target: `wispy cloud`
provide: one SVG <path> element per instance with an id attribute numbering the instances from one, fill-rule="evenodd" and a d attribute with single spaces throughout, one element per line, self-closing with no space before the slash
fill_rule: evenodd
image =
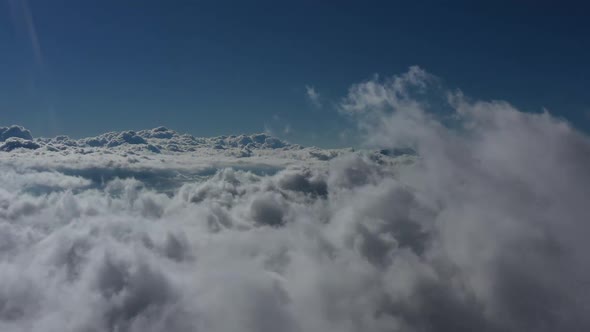
<path id="1" fill-rule="evenodd" d="M 322 103 L 320 94 L 319 94 L 313 86 L 306 85 L 305 87 L 306 91 L 306 96 L 307 98 L 315 107 L 320 108 L 322 107 Z"/>
<path id="2" fill-rule="evenodd" d="M 283 130 L 283 132 L 285 135 L 289 135 L 292 134 L 293 130 L 290 124 L 289 124 L 285 125 L 285 126 Z"/>

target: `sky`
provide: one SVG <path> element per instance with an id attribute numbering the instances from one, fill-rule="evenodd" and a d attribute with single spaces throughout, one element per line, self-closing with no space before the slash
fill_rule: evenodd
<path id="1" fill-rule="evenodd" d="M 590 23 L 587 18 L 588 7 L 579 2 L 519 1 L 289 1 L 143 1 L 3 0 L 0 4 L 0 125 L 18 124 L 29 128 L 35 136 L 68 135 L 72 137 L 92 136 L 108 131 L 151 128 L 161 125 L 197 136 L 213 136 L 266 131 L 291 142 L 324 147 L 355 145 L 354 139 L 347 135 L 355 126 L 355 120 L 340 113 L 337 106 L 352 83 L 370 79 L 376 74 L 386 77 L 406 71 L 410 66 L 417 65 L 440 78 L 447 87 L 461 89 L 466 95 L 485 100 L 507 100 L 522 111 L 539 112 L 545 109 L 584 131 L 590 130 L 590 95 L 586 90 L 590 82 Z"/>

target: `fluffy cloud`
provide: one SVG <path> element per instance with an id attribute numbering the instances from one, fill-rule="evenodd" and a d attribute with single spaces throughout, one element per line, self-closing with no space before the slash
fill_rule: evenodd
<path id="1" fill-rule="evenodd" d="M 20 138 L 26 140 L 32 140 L 32 136 L 29 130 L 26 129 L 20 126 L 12 125 L 14 126 L 6 127 L 0 127 L 0 142 L 6 141 L 7 139 L 12 138 Z"/>
<path id="2" fill-rule="evenodd" d="M 590 143 L 587 137 L 547 114 L 526 114 L 503 102 L 470 101 L 459 93 L 444 93 L 433 76 L 414 66 L 408 73 L 385 80 L 374 79 L 352 86 L 341 108 L 356 119 L 367 135 L 367 143 L 381 152 L 276 147 L 267 136 L 241 136 L 210 139 L 189 138 L 161 128 L 148 131 L 106 134 L 93 140 L 72 141 L 65 137 L 34 141 L 43 146 L 36 150 L 19 149 L 0 153 L 0 330 L 5 331 L 514 331 L 584 331 L 590 328 L 587 312 L 590 306 L 588 248 L 587 198 L 590 194 Z M 431 112 L 433 99 L 444 101 L 445 112 Z M 237 158 L 232 154 L 250 145 L 250 156 Z M 162 150 L 157 154 L 141 147 L 152 144 Z M 181 147 L 181 152 L 165 147 L 172 143 Z"/>
<path id="3" fill-rule="evenodd" d="M 436 78 L 413 66 L 408 73 L 384 81 L 372 80 L 353 86 L 341 108 L 356 117 L 369 139 L 369 144 L 382 147 L 408 146 L 418 151 L 419 159 L 413 168 L 399 173 L 398 179 L 436 204 L 436 217 L 432 221 L 433 233 L 431 255 L 438 260 L 442 259 L 456 269 L 445 288 L 452 287 L 451 280 L 464 290 L 462 296 L 481 307 L 480 318 L 488 320 L 485 325 L 488 329 L 511 330 L 586 330 L 590 323 L 583 313 L 590 303 L 590 298 L 583 281 L 590 276 L 589 265 L 584 257 L 588 249 L 582 235 L 589 230 L 585 200 L 590 193 L 590 178 L 585 170 L 590 164 L 590 142 L 588 138 L 546 112 L 541 114 L 522 113 L 506 102 L 469 101 L 461 92 L 445 92 L 446 105 L 435 104 L 442 109 L 451 108 L 451 113 L 436 112 L 429 100 L 438 98 L 428 93 L 438 93 Z"/>

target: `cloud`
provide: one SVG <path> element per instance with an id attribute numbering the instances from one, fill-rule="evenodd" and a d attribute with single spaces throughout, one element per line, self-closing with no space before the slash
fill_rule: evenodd
<path id="1" fill-rule="evenodd" d="M 31 134 L 30 131 L 20 126 L 12 125 L 14 126 L 4 127 L 0 127 L 0 142 L 6 141 L 10 138 L 18 138 L 26 140 L 31 140 L 33 139 Z"/>
<path id="2" fill-rule="evenodd" d="M 43 147 L 36 150 L 17 149 L 0 154 L 0 329 L 4 331 L 415 331 L 587 331 L 590 325 L 586 312 L 590 305 L 588 248 L 587 198 L 590 194 L 590 144 L 588 137 L 547 113 L 524 114 L 506 102 L 470 100 L 459 92 L 441 90 L 435 77 L 418 68 L 384 81 L 377 78 L 353 86 L 340 108 L 358 122 L 372 150 L 362 151 L 275 147 L 265 134 L 205 139 L 185 137 L 161 129 L 135 132 L 148 143 L 163 147 L 159 155 L 125 140 L 120 133 L 100 135 L 97 147 L 62 137 L 35 141 Z M 249 146 L 251 157 L 240 158 L 230 155 Z M 108 142 L 122 138 L 122 144 L 109 147 Z M 179 145 L 179 152 L 165 146 L 170 144 Z M 45 149 L 50 143 L 57 151 Z"/>
<path id="3" fill-rule="evenodd" d="M 306 85 L 305 87 L 306 91 L 306 95 L 308 99 L 315 107 L 320 108 L 322 107 L 321 97 L 319 93 L 317 92 L 313 86 Z"/>
<path id="4" fill-rule="evenodd" d="M 385 81 L 371 80 L 352 87 L 341 108 L 353 115 L 368 138 L 368 145 L 386 148 L 408 146 L 415 148 L 420 157 L 414 170 L 398 174 L 400 180 L 439 206 L 437 216 L 431 225 L 437 233 L 433 254 L 446 257 L 459 271 L 462 286 L 472 291 L 471 295 L 482 307 L 482 317 L 491 320 L 488 327 L 503 330 L 548 330 L 561 329 L 582 330 L 588 327 L 589 322 L 579 309 L 588 305 L 589 296 L 575 293 L 589 273 L 588 265 L 582 262 L 586 246 L 578 234 L 587 230 L 583 197 L 587 197 L 590 178 L 582 169 L 589 165 L 590 142 L 588 137 L 546 112 L 541 114 L 522 113 L 505 101 L 470 101 L 460 92 L 446 92 L 447 104 L 452 110 L 450 118 L 434 112 L 428 102 L 430 85 L 435 82 L 430 75 L 415 67 L 405 74 Z M 444 125 L 451 118 L 451 125 Z M 416 94 L 424 96 L 416 100 Z"/>

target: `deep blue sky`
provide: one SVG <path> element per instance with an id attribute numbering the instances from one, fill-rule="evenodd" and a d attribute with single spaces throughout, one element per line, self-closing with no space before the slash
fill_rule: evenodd
<path id="1" fill-rule="evenodd" d="M 590 11 L 581 2 L 517 1 L 361 1 L 279 1 L 27 0 L 0 0 L 0 125 L 21 124 L 31 129 L 36 136 L 63 134 L 78 137 L 114 130 L 150 128 L 162 124 L 176 130 L 200 136 L 261 132 L 266 127 L 273 129 L 280 137 L 305 145 L 334 146 L 348 143 L 339 141 L 339 133 L 350 125 L 329 104 L 329 100 L 338 100 L 351 84 L 365 79 L 376 73 L 387 76 L 404 72 L 411 65 L 417 65 L 442 78 L 449 87 L 459 88 L 472 97 L 487 99 L 505 99 L 526 111 L 539 111 L 544 107 L 585 130 L 590 129 L 590 18 Z M 305 85 L 312 85 L 326 100 L 323 109 L 316 109 L 305 97 Z M 288 124 L 292 133 L 281 132 Z"/>

